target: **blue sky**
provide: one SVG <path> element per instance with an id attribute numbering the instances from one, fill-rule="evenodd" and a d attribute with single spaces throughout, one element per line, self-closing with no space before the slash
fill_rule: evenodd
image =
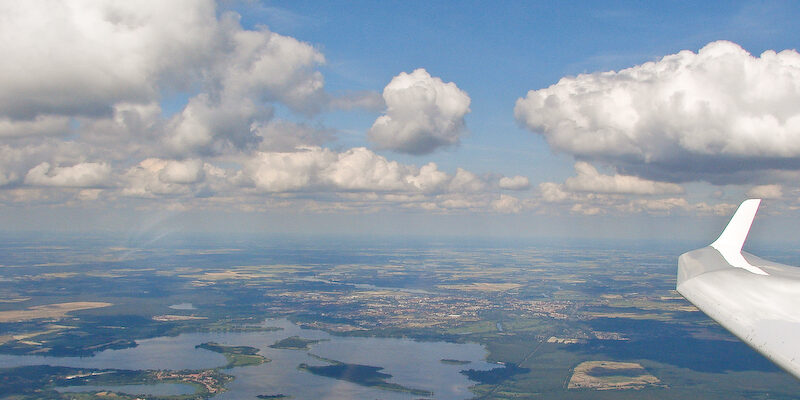
<path id="1" fill-rule="evenodd" d="M 800 169 L 800 129 L 797 124 L 800 90 L 796 22 L 800 8 L 793 2 L 450 2 L 177 1 L 169 3 L 3 4 L 4 28 L 0 29 L 4 98 L 0 98 L 0 212 L 7 229 L 80 230 L 126 230 L 147 219 L 170 221 L 189 230 L 319 233 L 466 234 L 557 236 L 675 236 L 687 220 L 713 231 L 745 196 L 765 197 L 766 218 L 778 227 L 783 220 L 797 218 Z"/>
<path id="2" fill-rule="evenodd" d="M 543 140 L 519 126 L 513 118 L 513 103 L 529 90 L 548 87 L 564 76 L 626 68 L 686 49 L 694 51 L 715 40 L 732 40 L 755 55 L 769 49 L 792 49 L 797 47 L 795 19 L 798 13 L 796 4 L 789 2 L 756 3 L 752 2 L 606 2 L 595 4 L 580 2 L 501 2 L 497 4 L 482 2 L 418 2 L 388 1 L 376 6 L 374 2 L 344 2 L 287 1 L 255 3 L 234 3 L 226 6 L 242 15 L 242 25 L 252 28 L 261 25 L 308 42 L 320 48 L 329 60 L 324 68 L 327 86 L 332 90 L 378 90 L 400 71 L 424 68 L 447 81 L 453 81 L 470 94 L 472 111 L 466 118 L 470 133 L 459 148 L 425 158 L 455 169 L 464 158 L 483 171 L 498 170 L 508 174 L 548 175 L 556 179 L 564 179 L 572 173 L 572 157 L 555 155 Z M 324 122 L 342 129 L 364 132 L 375 119 L 370 113 L 340 113 L 319 116 Z M 355 135 L 343 138 L 353 145 L 365 145 L 363 136 Z M 408 157 L 403 161 L 419 163 L 419 157 Z"/>

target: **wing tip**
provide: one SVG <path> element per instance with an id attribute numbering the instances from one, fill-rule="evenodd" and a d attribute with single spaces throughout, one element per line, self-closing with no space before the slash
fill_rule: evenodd
<path id="1" fill-rule="evenodd" d="M 725 228 L 716 241 L 713 242 L 710 246 L 722 252 L 740 252 L 746 240 L 761 201 L 761 199 L 748 199 L 742 202 Z"/>
<path id="2" fill-rule="evenodd" d="M 769 275 L 760 268 L 752 265 L 742 256 L 741 251 L 746 240 L 761 201 L 761 199 L 748 199 L 741 203 L 739 207 L 722 233 L 717 240 L 709 246 L 716 249 L 731 266 L 744 269 L 758 275 Z"/>

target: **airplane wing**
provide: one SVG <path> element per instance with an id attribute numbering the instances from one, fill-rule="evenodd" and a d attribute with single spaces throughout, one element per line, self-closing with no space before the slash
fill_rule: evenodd
<path id="1" fill-rule="evenodd" d="M 682 254 L 678 261 L 677 291 L 706 314 L 763 355 L 796 377 L 800 378 L 800 268 L 785 265 L 765 260 L 741 250 L 760 203 L 760 199 L 750 199 L 742 203 L 718 239 L 709 246 Z"/>

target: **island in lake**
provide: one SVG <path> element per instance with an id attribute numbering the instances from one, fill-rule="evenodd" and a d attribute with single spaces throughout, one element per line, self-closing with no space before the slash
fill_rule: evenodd
<path id="1" fill-rule="evenodd" d="M 478 382 L 481 384 L 498 384 L 514 376 L 514 375 L 530 373 L 530 368 L 524 368 L 512 363 L 508 363 L 501 367 L 490 369 L 492 370 L 478 370 L 472 369 L 459 371 L 460 373 L 468 377 L 470 380 Z"/>
<path id="2" fill-rule="evenodd" d="M 434 392 L 413 388 L 409 388 L 395 383 L 385 382 L 393 376 L 379 371 L 384 368 L 357 364 L 350 364 L 328 359 L 318 358 L 333 363 L 333 365 L 321 366 L 314 366 L 303 363 L 298 366 L 298 369 L 317 375 L 346 381 L 369 387 L 374 387 L 385 390 L 408 393 L 420 396 L 432 396 Z"/>
<path id="3" fill-rule="evenodd" d="M 453 365 L 464 365 L 469 364 L 472 362 L 471 361 L 452 359 L 441 359 L 440 362 L 444 364 Z"/>
<path id="4" fill-rule="evenodd" d="M 279 349 L 304 350 L 310 350 L 310 345 L 320 342 L 320 340 L 307 339 L 296 336 L 292 336 L 281 340 L 268 347 Z"/>
<path id="5" fill-rule="evenodd" d="M 232 346 L 222 345 L 215 342 L 206 342 L 194 347 L 196 348 L 200 348 L 219 353 L 224 355 L 228 362 L 224 368 L 230 368 L 244 366 L 259 365 L 270 361 L 272 361 L 261 355 L 257 354 L 259 350 L 258 348 L 247 346 Z"/>

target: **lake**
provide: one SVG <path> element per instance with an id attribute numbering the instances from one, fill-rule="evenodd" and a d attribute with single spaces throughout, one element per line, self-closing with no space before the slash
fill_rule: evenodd
<path id="1" fill-rule="evenodd" d="M 441 342 L 419 342 L 407 339 L 338 337 L 319 330 L 303 329 L 285 319 L 272 319 L 264 321 L 264 326 L 281 327 L 279 331 L 259 332 L 190 333 L 172 337 L 161 337 L 137 341 L 138 347 L 119 350 L 105 350 L 91 357 L 57 357 L 0 355 L 0 368 L 28 365 L 46 365 L 91 368 L 142 369 L 200 369 L 217 367 L 227 363 L 223 355 L 194 347 L 202 343 L 212 341 L 227 345 L 242 345 L 260 348 L 260 353 L 273 361 L 261 365 L 235 368 L 224 372 L 235 376 L 236 380 L 228 385 L 228 391 L 219 395 L 214 399 L 239 399 L 254 398 L 258 395 L 283 393 L 298 398 L 350 399 L 355 398 L 412 399 L 420 396 L 366 387 L 348 382 L 311 374 L 297 369 L 298 364 L 329 365 L 308 354 L 349 363 L 383 367 L 382 372 L 393 376 L 387 381 L 411 388 L 432 391 L 436 399 L 461 399 L 473 397 L 468 387 L 475 384 L 458 372 L 463 369 L 487 370 L 498 366 L 484 361 L 488 351 L 481 345 L 472 343 L 460 344 Z M 268 346 L 291 335 L 323 341 L 310 345 L 311 351 L 268 348 Z M 442 364 L 441 359 L 452 359 L 470 361 L 467 365 Z M 98 390 L 112 388 L 100 386 Z"/>

